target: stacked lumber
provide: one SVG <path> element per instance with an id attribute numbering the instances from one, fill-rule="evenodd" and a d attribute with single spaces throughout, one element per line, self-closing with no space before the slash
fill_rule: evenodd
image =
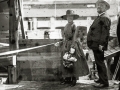
<path id="1" fill-rule="evenodd" d="M 17 56 L 17 64 L 18 70 L 17 68 L 18 72 L 17 70 L 18 74 L 18 77 L 22 77 L 22 80 L 31 80 L 35 81 L 46 80 L 58 80 L 60 75 L 59 68 L 60 70 L 60 64 L 61 56 L 61 52 L 60 54 L 61 49 L 60 47 L 56 47 L 53 45 L 49 45 L 51 46 L 48 46 L 32 50 L 19 53 Z M 50 39 L 42 39 L 40 40 L 36 39 L 38 40 L 33 39 L 35 40 L 29 39 L 31 40 L 27 39 L 29 40 L 20 40 L 19 43 L 20 48 L 24 48 L 33 47 L 35 46 L 48 44 L 53 43 L 58 41 L 60 40 Z"/>

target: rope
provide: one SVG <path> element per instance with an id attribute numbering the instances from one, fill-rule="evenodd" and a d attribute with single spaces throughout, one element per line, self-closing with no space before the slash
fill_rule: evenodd
<path id="1" fill-rule="evenodd" d="M 35 49 L 39 48 L 44 47 L 55 44 L 56 43 L 52 43 L 50 44 L 42 45 L 34 47 L 23 49 L 15 50 L 6 52 L 0 53 L 0 56 L 8 55 L 17 53 L 26 51 Z M 61 40 L 60 42 L 62 42 Z"/>
<path id="2" fill-rule="evenodd" d="M 112 80 L 115 80 L 117 74 L 119 69 L 120 63 L 120 56 L 115 70 L 115 71 L 113 75 Z"/>
<path id="3" fill-rule="evenodd" d="M 115 70 L 113 75 L 112 80 L 115 80 L 116 76 L 117 75 L 120 64 L 120 56 Z M 110 46 L 112 47 L 111 48 L 116 50 L 114 53 L 116 53 L 120 51 L 120 50 L 119 50 L 114 47 L 113 48 L 110 44 L 109 46 Z M 112 52 L 113 55 L 113 52 L 110 50 L 108 51 Z M 107 55 L 106 57 L 110 55 L 111 54 Z M 118 45 L 117 44 L 117 46 L 118 46 Z"/>

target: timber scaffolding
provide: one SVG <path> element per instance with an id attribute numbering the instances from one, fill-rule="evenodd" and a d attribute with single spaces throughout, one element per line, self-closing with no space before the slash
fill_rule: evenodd
<path id="1" fill-rule="evenodd" d="M 24 28 L 23 24 L 23 20 L 21 6 L 22 0 L 10 0 L 12 1 L 7 3 L 9 3 L 9 11 L 10 15 L 9 20 L 9 48 L 6 49 L 6 52 L 4 52 L 0 53 L 0 60 L 1 66 L 2 66 L 6 69 L 8 73 L 6 74 L 1 74 L 1 76 L 7 76 L 9 84 L 18 82 L 18 79 L 27 80 L 31 81 L 32 80 L 47 80 L 51 78 L 52 77 L 54 77 L 54 79 L 58 79 L 60 74 L 58 68 L 59 70 L 60 63 L 60 59 L 61 59 L 60 55 L 61 48 L 54 47 L 54 43 L 61 40 L 55 39 L 51 40 L 49 39 L 33 40 L 25 39 Z M 109 50 L 105 52 L 105 59 L 110 59 L 116 55 L 116 53 L 120 52 L 120 48 L 118 47 L 114 47 L 116 48 L 109 49 Z M 21 25 L 22 38 L 25 40 L 19 40 L 18 28 L 20 27 Z M 44 47 L 40 46 L 42 45 L 46 47 Z M 47 46 L 45 45 L 50 44 Z"/>
<path id="2" fill-rule="evenodd" d="M 9 10 L 9 48 L 7 48 L 9 51 L 10 49 L 10 51 L 19 49 L 19 45 L 18 40 L 19 42 L 19 36 L 18 29 L 21 28 L 22 36 L 24 40 L 25 38 L 23 23 L 22 12 L 21 10 L 22 0 L 6 0 L 2 2 L 7 2 Z M 3 70 L 4 73 L 0 74 L 0 76 L 2 76 L 3 78 L 4 75 L 8 77 L 7 83 L 11 84 L 12 83 L 16 83 L 17 78 L 16 67 L 16 58 L 17 60 L 16 56 L 17 52 L 16 54 L 6 57 L 8 58 L 0 57 L 0 59 L 1 67 L 5 68 Z M 7 72 L 9 73 L 5 74 L 6 70 Z"/>

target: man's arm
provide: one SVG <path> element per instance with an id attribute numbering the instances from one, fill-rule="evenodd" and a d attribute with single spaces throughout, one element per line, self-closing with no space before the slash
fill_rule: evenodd
<path id="1" fill-rule="evenodd" d="M 117 35 L 119 44 L 120 46 L 120 16 L 118 19 L 117 30 Z"/>
<path id="2" fill-rule="evenodd" d="M 111 20 L 109 18 L 105 17 L 104 16 L 100 22 L 101 28 L 101 32 L 100 45 L 103 46 L 102 49 L 106 49 L 108 43 L 109 35 L 110 28 L 111 24 Z"/>

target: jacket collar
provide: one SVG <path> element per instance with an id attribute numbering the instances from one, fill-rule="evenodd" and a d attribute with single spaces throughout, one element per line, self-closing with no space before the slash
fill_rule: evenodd
<path id="1" fill-rule="evenodd" d="M 106 13 L 104 12 L 101 13 L 97 15 L 100 16 L 101 16 Z"/>

